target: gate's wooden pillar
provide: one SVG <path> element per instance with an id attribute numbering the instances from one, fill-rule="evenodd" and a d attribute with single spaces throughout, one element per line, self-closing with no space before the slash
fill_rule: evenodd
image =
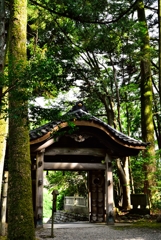
<path id="1" fill-rule="evenodd" d="M 113 183 L 112 166 L 112 162 L 110 157 L 106 154 L 105 160 L 106 162 L 105 179 L 105 186 L 106 202 L 106 224 L 111 225 L 109 224 L 114 224 L 114 220 L 113 203 L 114 199 L 113 198 Z"/>
<path id="2" fill-rule="evenodd" d="M 38 152 L 36 156 L 36 206 L 35 210 L 36 217 L 35 215 L 36 221 L 36 227 L 42 227 L 43 225 L 43 179 L 44 161 L 44 151 L 40 151 L 42 152 Z"/>

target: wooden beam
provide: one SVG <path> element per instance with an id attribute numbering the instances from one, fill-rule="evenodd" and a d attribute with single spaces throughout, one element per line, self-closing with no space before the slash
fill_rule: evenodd
<path id="1" fill-rule="evenodd" d="M 54 162 L 50 163 L 45 162 L 44 165 L 44 170 L 88 170 L 97 169 L 95 170 L 101 169 L 105 169 L 106 166 L 103 164 L 99 163 L 93 164 L 95 163 L 72 163 L 64 162 L 62 163 L 58 162 Z"/>
<path id="2" fill-rule="evenodd" d="M 47 148 L 51 145 L 59 140 L 58 136 L 57 138 L 53 138 L 48 140 L 48 141 L 37 147 L 35 147 L 31 145 L 31 152 L 35 152 L 42 151 Z"/>
<path id="3" fill-rule="evenodd" d="M 45 156 L 63 155 L 88 155 L 100 157 L 105 157 L 106 151 L 105 149 L 97 148 L 54 148 L 50 149 L 46 149 Z"/>
<path id="4" fill-rule="evenodd" d="M 58 155 L 52 156 L 53 155 L 49 156 L 45 156 L 44 158 L 44 162 L 67 162 L 72 163 L 70 162 L 85 163 L 102 163 L 100 162 L 104 159 L 103 157 L 99 157 L 87 155 L 88 156 L 84 155 L 83 156 L 81 155 Z"/>
<path id="5" fill-rule="evenodd" d="M 42 227 L 43 225 L 43 178 L 44 162 L 44 152 L 38 152 L 36 156 L 36 209 L 35 207 L 36 211 L 35 215 L 36 219 L 36 227 Z"/>

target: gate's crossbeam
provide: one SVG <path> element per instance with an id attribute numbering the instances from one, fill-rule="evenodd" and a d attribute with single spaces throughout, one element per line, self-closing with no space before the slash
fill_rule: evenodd
<path id="1" fill-rule="evenodd" d="M 45 162 L 44 165 L 44 170 L 93 170 L 104 169 L 107 167 L 104 164 L 98 163 L 97 164 L 93 163 L 74 163 L 62 162 L 64 163 L 53 162 L 49 163 Z"/>
<path id="2" fill-rule="evenodd" d="M 105 157 L 106 151 L 105 149 L 101 148 L 54 148 L 50 149 L 46 149 L 45 154 L 45 156 L 49 156 L 62 155 L 89 155 L 99 157 Z"/>

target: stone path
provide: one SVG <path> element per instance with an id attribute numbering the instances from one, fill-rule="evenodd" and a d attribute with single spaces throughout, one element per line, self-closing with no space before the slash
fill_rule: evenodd
<path id="1" fill-rule="evenodd" d="M 129 228 L 129 224 L 124 224 L 120 223 L 116 224 L 113 226 L 108 226 L 104 224 L 98 224 L 86 223 L 82 222 L 82 223 L 78 222 L 80 223 L 58 224 L 54 224 L 54 238 L 51 238 L 51 225 L 49 224 L 45 224 L 43 229 L 38 230 L 36 231 L 36 235 L 39 240 L 45 239 L 46 240 L 52 240 L 50 239 L 59 240 L 161 240 L 161 229 L 159 230 L 154 230 L 147 228 Z"/>

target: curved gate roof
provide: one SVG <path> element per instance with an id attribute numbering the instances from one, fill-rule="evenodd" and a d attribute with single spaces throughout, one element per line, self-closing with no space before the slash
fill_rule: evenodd
<path id="1" fill-rule="evenodd" d="M 55 133 L 70 127 L 71 123 L 76 126 L 80 129 L 78 134 L 76 129 L 77 137 L 82 137 L 81 135 L 86 133 L 96 137 L 104 144 L 105 149 L 107 148 L 114 157 L 120 157 L 134 155 L 138 155 L 139 151 L 144 150 L 149 143 L 143 142 L 130 137 L 118 131 L 107 124 L 101 120 L 80 109 L 69 113 L 64 116 L 62 121 L 53 121 L 42 126 L 34 130 L 30 131 L 30 143 L 32 151 L 37 151 L 47 147 L 52 143 L 53 145 L 54 139 L 50 144 L 50 140 L 55 138 Z M 74 138 L 74 132 L 70 136 Z"/>

